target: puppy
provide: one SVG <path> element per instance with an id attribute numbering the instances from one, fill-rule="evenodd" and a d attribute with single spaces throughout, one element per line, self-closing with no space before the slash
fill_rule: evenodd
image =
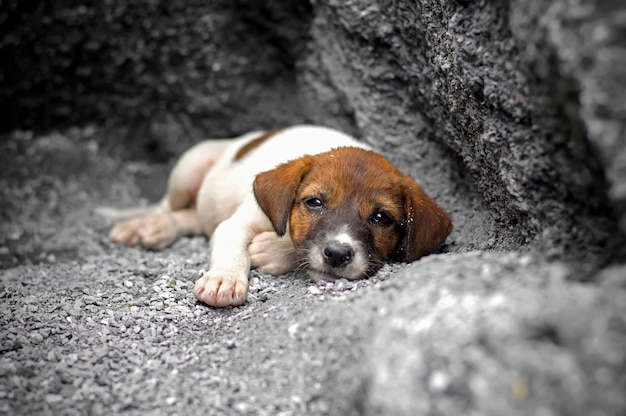
<path id="1" fill-rule="evenodd" d="M 198 144 L 184 153 L 171 172 L 166 194 L 157 205 L 132 210 L 98 209 L 100 214 L 119 220 L 108 234 L 112 241 L 132 246 L 139 244 L 151 249 L 160 249 L 172 244 L 180 235 L 203 234 L 209 237 L 210 270 L 196 282 L 194 290 L 197 299 L 209 305 L 220 307 L 242 304 L 246 299 L 249 271 L 251 267 L 276 276 L 298 268 L 305 269 L 313 280 L 357 279 L 373 274 L 387 260 L 411 262 L 431 252 L 443 243 L 452 228 L 448 215 L 409 177 L 404 176 L 388 160 L 349 136 L 328 128 L 312 126 L 298 126 L 269 132 L 253 132 L 234 139 L 210 140 Z"/>

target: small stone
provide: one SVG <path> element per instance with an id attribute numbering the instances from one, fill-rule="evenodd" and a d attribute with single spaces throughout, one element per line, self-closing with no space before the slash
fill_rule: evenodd
<path id="1" fill-rule="evenodd" d="M 528 380 L 524 377 L 517 377 L 512 384 L 511 389 L 512 396 L 518 401 L 523 401 L 527 399 L 529 395 L 529 389 L 530 391 Z"/>
<path id="2" fill-rule="evenodd" d="M 50 404 L 62 402 L 63 398 L 61 395 L 56 394 L 49 394 L 45 396 L 45 401 Z"/>
<path id="3" fill-rule="evenodd" d="M 33 295 L 29 295 L 25 297 L 24 296 L 23 302 L 26 304 L 32 304 L 37 303 L 37 297 Z"/>
<path id="4" fill-rule="evenodd" d="M 317 295 L 321 294 L 321 290 L 319 287 L 315 286 L 309 286 L 308 289 L 309 294 L 313 295 Z"/>
<path id="5" fill-rule="evenodd" d="M 299 323 L 294 323 L 288 327 L 288 332 L 289 334 L 293 339 L 296 335 L 299 327 Z"/>
<path id="6" fill-rule="evenodd" d="M 446 390 L 450 383 L 450 377 L 442 371 L 436 371 L 431 374 L 429 381 L 429 387 L 432 392 L 442 392 Z"/>
<path id="7" fill-rule="evenodd" d="M 0 376 L 5 376 L 16 373 L 16 367 L 15 363 L 11 362 L 0 362 Z"/>

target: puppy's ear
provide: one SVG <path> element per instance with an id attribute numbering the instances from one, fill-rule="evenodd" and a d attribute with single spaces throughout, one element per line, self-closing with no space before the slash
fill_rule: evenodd
<path id="1" fill-rule="evenodd" d="M 433 251 L 442 244 L 452 230 L 452 225 L 449 216 L 438 206 L 436 202 L 425 193 L 413 178 L 407 177 L 404 184 L 405 204 L 405 239 L 402 247 L 405 261 L 412 262 Z"/>
<path id="2" fill-rule="evenodd" d="M 263 211 L 269 218 L 277 235 L 282 236 L 285 234 L 290 214 L 298 187 L 303 177 L 312 168 L 312 160 L 310 156 L 304 156 L 304 157 L 282 164 L 272 170 L 261 173 L 256 177 L 253 186 L 255 198 Z"/>

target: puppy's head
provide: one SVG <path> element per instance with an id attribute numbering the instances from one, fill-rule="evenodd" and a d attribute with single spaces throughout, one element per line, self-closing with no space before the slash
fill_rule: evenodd
<path id="1" fill-rule="evenodd" d="M 373 273 L 387 260 L 394 260 L 411 262 L 432 251 L 443 242 L 452 229 L 450 219 L 441 209 L 417 184 L 412 178 L 404 176 L 385 158 L 374 152 L 358 148 L 344 147 L 324 153 L 300 158 L 283 164 L 272 170 L 259 174 L 254 181 L 254 192 L 259 205 L 271 221 L 277 234 L 283 236 L 288 230 L 302 264 L 306 266 L 313 280 L 342 278 L 357 279 Z"/>

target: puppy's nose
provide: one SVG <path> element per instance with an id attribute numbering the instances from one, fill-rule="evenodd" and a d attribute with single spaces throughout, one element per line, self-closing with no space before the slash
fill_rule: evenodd
<path id="1" fill-rule="evenodd" d="M 351 246 L 347 244 L 340 243 L 336 241 L 329 241 L 326 245 L 323 251 L 324 261 L 329 265 L 333 267 L 344 267 L 352 261 L 354 254 L 354 252 Z"/>

